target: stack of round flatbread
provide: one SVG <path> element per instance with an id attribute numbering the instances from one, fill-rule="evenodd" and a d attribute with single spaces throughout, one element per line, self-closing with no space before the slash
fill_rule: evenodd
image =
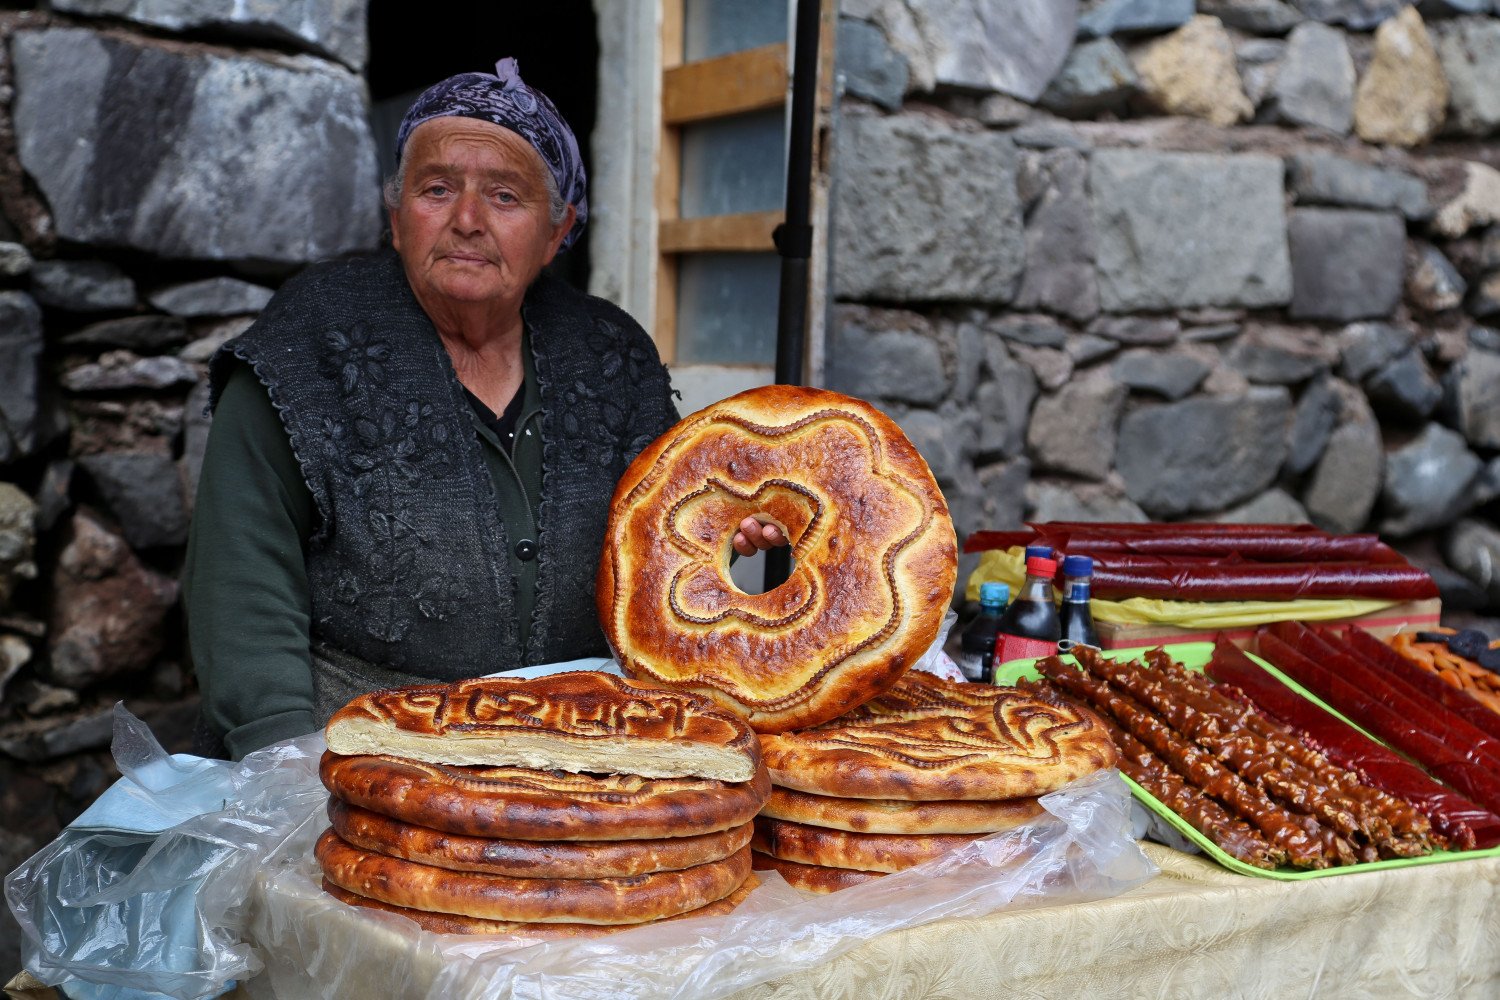
<path id="1" fill-rule="evenodd" d="M 744 721 L 701 696 L 596 672 L 571 672 L 534 679 L 484 679 L 376 692 L 356 699 L 330 719 L 320 777 L 330 792 L 329 821 L 315 849 L 328 893 L 345 902 L 404 915 L 428 930 L 449 933 L 513 934 L 541 938 L 597 933 L 653 921 L 728 912 L 754 888 L 749 849 L 753 818 L 769 796 L 770 784 L 754 735 Z"/>
<path id="2" fill-rule="evenodd" d="M 779 871 L 795 887 L 815 892 L 836 891 L 928 861 L 980 837 L 1037 821 L 1045 814 L 1037 797 L 1115 763 L 1117 752 L 1098 719 L 1086 709 L 1063 701 L 1047 701 L 1013 688 L 951 682 L 913 670 L 883 696 L 827 724 L 797 732 L 759 737 L 774 788 L 756 823 L 752 844 L 756 869 Z"/>

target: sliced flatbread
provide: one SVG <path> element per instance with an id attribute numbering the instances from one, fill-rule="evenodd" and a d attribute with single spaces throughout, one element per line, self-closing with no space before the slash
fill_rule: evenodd
<path id="1" fill-rule="evenodd" d="M 485 678 L 380 691 L 360 696 L 333 715 L 324 731 L 329 751 L 344 755 L 387 755 L 440 764 L 514 767 L 650 777 L 703 777 L 732 783 L 750 781 L 760 761 L 752 732 L 741 718 L 698 695 L 596 671 L 574 671 L 534 678 Z"/>

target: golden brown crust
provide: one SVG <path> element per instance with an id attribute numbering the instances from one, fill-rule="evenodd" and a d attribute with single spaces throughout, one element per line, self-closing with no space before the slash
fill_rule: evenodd
<path id="1" fill-rule="evenodd" d="M 885 873 L 819 866 L 787 861 L 757 851 L 752 853 L 752 867 L 757 871 L 773 871 L 778 873 L 794 888 L 814 893 L 825 894 L 865 883 L 883 877 Z"/>
<path id="2" fill-rule="evenodd" d="M 521 767 L 662 777 L 698 776 L 733 782 L 749 781 L 760 761 L 754 735 L 742 719 L 699 695 L 597 671 L 574 671 L 534 678 L 488 678 L 378 691 L 358 697 L 333 715 L 324 731 L 329 751 L 346 755 L 383 754 L 434 763 Z"/>
<path id="3" fill-rule="evenodd" d="M 826 721 L 882 692 L 932 645 L 953 591 L 957 550 L 948 509 L 927 465 L 895 423 L 864 401 L 824 390 L 778 385 L 743 392 L 687 417 L 646 449 L 627 469 L 614 494 L 596 590 L 601 622 L 627 673 L 705 694 L 748 718 L 758 732 L 781 732 Z M 783 526 L 792 540 L 795 569 L 787 583 L 765 594 L 747 595 L 729 582 L 729 539 L 745 516 L 760 515 Z"/>
<path id="4" fill-rule="evenodd" d="M 541 940 L 602 936 L 641 926 L 700 917 L 724 915 L 738 907 L 761 882 L 752 873 L 739 888 L 724 898 L 698 909 L 640 924 L 604 925 L 569 923 L 535 923 L 489 920 L 459 915 L 426 911 L 386 903 L 351 892 L 323 879 L 322 888 L 336 899 L 351 905 L 397 914 L 413 921 L 426 930 L 438 933 L 473 935 L 491 934 Z"/>
<path id="5" fill-rule="evenodd" d="M 727 858 L 684 870 L 608 879 L 530 879 L 454 871 L 377 854 L 349 845 L 330 829 L 321 836 L 314 851 L 326 879 L 348 891 L 394 905 L 492 920 L 550 923 L 623 924 L 658 919 L 696 909 L 727 896 L 740 886 L 750 871 L 748 847 Z"/>
<path id="6" fill-rule="evenodd" d="M 995 702 L 1014 695 L 1014 688 L 982 683 L 949 681 L 925 671 L 907 670 L 893 686 L 877 697 L 825 725 L 836 726 L 878 721 L 908 720 L 938 716 L 968 714 L 976 710 L 988 711 Z"/>
<path id="7" fill-rule="evenodd" d="M 1117 762 L 1117 750 L 1095 715 L 1080 707 L 1046 702 L 1011 688 L 997 688 L 987 707 L 931 713 L 924 709 L 911 719 L 900 715 L 824 726 L 802 732 L 761 736 L 763 753 L 774 783 L 805 792 L 838 797 L 914 800 L 991 800 L 1038 796 Z"/>
<path id="8" fill-rule="evenodd" d="M 584 841 L 635 840 L 697 835 L 740 826 L 752 819 L 770 794 L 769 778 L 763 765 L 750 782 L 731 784 L 700 778 L 650 779 L 626 775 L 597 776 L 512 768 L 457 767 L 384 757 L 348 757 L 325 752 L 319 769 L 323 784 L 336 798 L 410 824 L 445 832 L 500 839 Z"/>
<path id="9" fill-rule="evenodd" d="M 863 834 L 825 828 L 761 817 L 756 820 L 752 846 L 754 850 L 783 860 L 828 867 L 885 872 L 897 872 L 934 859 L 973 842 L 974 836 L 956 835 Z"/>
<path id="10" fill-rule="evenodd" d="M 527 878 L 599 878 L 626 877 L 660 871 L 679 870 L 728 857 L 749 843 L 753 824 L 700 835 L 643 840 L 554 842 L 483 838 L 447 833 L 405 823 L 330 797 L 327 814 L 336 833 L 349 844 L 374 852 L 448 869 Z"/>
<path id="11" fill-rule="evenodd" d="M 951 835 L 958 834 L 984 834 L 1009 830 L 1033 821 L 1046 813 L 1035 797 L 992 801 L 934 801 L 918 802 L 883 799 L 854 799 L 817 795 L 774 786 L 770 798 L 761 811 L 763 817 L 858 833 Z"/>

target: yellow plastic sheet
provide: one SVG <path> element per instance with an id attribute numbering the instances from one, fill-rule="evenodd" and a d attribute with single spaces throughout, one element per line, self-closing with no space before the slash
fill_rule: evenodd
<path id="1" fill-rule="evenodd" d="M 1304 599 L 1277 601 L 1194 602 L 1139 598 L 1117 601 L 1094 598 L 1090 604 L 1094 620 L 1120 625 L 1165 625 L 1190 629 L 1219 629 L 1254 626 L 1279 620 L 1322 621 L 1339 620 L 1371 614 L 1396 605 L 1396 601 L 1360 599 Z M 980 562 L 966 584 L 966 599 L 977 602 L 981 582 L 996 581 L 1007 583 L 1014 594 L 1024 580 L 1024 548 L 1014 547 L 1008 550 L 989 550 L 980 554 Z"/>

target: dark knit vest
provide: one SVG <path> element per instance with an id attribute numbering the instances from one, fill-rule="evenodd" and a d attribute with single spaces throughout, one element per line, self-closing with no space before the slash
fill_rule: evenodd
<path id="1" fill-rule="evenodd" d="M 247 363 L 271 394 L 321 519 L 305 547 L 313 642 L 377 668 L 423 678 L 458 679 L 523 665 L 607 654 L 594 605 L 594 581 L 612 488 L 631 458 L 675 420 L 666 371 L 646 334 L 622 310 L 544 276 L 531 287 L 524 303 L 542 406 L 543 467 L 536 594 L 527 649 L 519 648 L 509 537 L 463 390 L 437 332 L 413 295 L 395 252 L 314 265 L 286 284 L 247 332 L 222 347 L 211 364 L 211 393 L 215 403 L 237 360 Z"/>

